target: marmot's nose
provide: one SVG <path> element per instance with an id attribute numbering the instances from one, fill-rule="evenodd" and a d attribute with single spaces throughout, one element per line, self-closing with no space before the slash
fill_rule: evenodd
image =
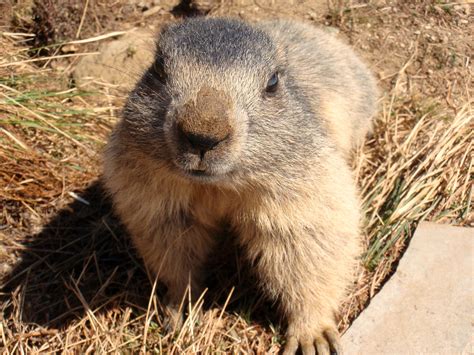
<path id="1" fill-rule="evenodd" d="M 183 105 L 178 107 L 175 114 L 176 124 L 176 131 L 179 141 L 186 149 L 194 150 L 202 156 L 205 153 L 214 148 L 228 139 L 232 136 L 233 132 L 232 120 L 234 111 L 234 105 L 232 100 L 227 93 L 204 85 L 198 92 L 193 100 L 191 98 Z"/>
<path id="2" fill-rule="evenodd" d="M 224 137 L 223 139 L 213 136 L 209 135 L 197 134 L 192 132 L 188 132 L 178 125 L 178 132 L 182 140 L 190 144 L 190 146 L 198 150 L 203 153 L 204 153 L 216 147 L 220 142 L 224 141 L 228 137 Z"/>

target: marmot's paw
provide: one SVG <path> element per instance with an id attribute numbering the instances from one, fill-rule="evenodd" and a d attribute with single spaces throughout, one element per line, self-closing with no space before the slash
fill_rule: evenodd
<path id="1" fill-rule="evenodd" d="M 339 334 L 335 326 L 313 334 L 309 333 L 289 335 L 284 350 L 283 355 L 294 355 L 300 346 L 303 355 L 311 355 L 315 354 L 322 355 L 330 355 L 335 354 L 342 355 L 342 352 L 339 339 Z"/>
<path id="2" fill-rule="evenodd" d="M 169 305 L 168 304 L 165 308 L 164 329 L 167 333 L 171 333 L 180 330 L 182 326 L 184 321 L 184 317 L 182 312 L 179 310 L 179 306 Z"/>

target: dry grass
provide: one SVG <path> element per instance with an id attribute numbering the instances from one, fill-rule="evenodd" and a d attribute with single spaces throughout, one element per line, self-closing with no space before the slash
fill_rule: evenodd
<path id="1" fill-rule="evenodd" d="M 387 110 L 377 122 L 374 137 L 365 144 L 355 165 L 355 170 L 359 177 L 366 217 L 364 228 L 367 234 L 367 250 L 362 259 L 364 267 L 361 273 L 354 293 L 350 296 L 343 313 L 344 327 L 347 326 L 356 309 L 365 306 L 367 300 L 373 297 L 384 281 L 392 273 L 394 264 L 399 258 L 419 222 L 424 220 L 461 225 L 473 226 L 474 222 L 472 207 L 474 140 L 473 125 L 474 113 L 471 104 L 466 104 L 454 117 L 445 115 L 441 112 L 422 108 L 413 110 L 413 102 L 407 103 L 401 102 L 391 111 Z"/>
<path id="2" fill-rule="evenodd" d="M 224 266 L 217 261 L 206 300 L 191 306 L 185 298 L 183 305 L 188 314 L 185 326 L 176 334 L 166 333 L 163 329 L 160 300 L 155 281 L 149 277 L 136 257 L 100 186 L 100 150 L 115 119 L 123 96 L 104 84 L 94 92 L 81 92 L 66 79 L 71 69 L 67 64 L 54 70 L 49 60 L 30 63 L 27 49 L 22 43 L 25 37 L 0 34 L 0 45 L 4 50 L 0 56 L 0 164 L 1 200 L 0 251 L 1 301 L 0 344 L 3 353 L 62 352 L 71 353 L 94 352 L 154 352 L 187 353 L 204 352 L 277 353 L 282 343 L 282 330 L 269 305 L 260 297 L 247 273 L 234 264 Z M 440 65 L 440 58 L 453 52 L 461 59 L 467 53 L 461 45 L 468 35 L 451 23 L 455 9 L 448 5 L 449 13 L 442 7 L 439 22 L 430 29 L 437 35 L 450 32 L 451 42 L 434 52 L 429 38 L 406 36 L 405 48 L 391 47 L 390 37 L 382 46 L 375 38 L 399 25 L 394 14 L 389 25 L 378 23 L 386 8 L 371 4 L 332 13 L 331 20 L 372 58 L 372 64 L 381 74 L 381 85 L 385 92 L 373 135 L 359 151 L 354 162 L 354 170 L 361 189 L 366 217 L 364 226 L 367 248 L 353 293 L 348 298 L 342 310 L 340 327 L 343 331 L 377 291 L 390 274 L 419 222 L 424 219 L 459 225 L 473 225 L 472 198 L 474 111 L 472 105 L 469 60 L 461 60 L 459 65 Z M 406 21 L 405 14 L 432 8 L 431 4 L 406 10 L 400 5 L 400 21 Z M 225 259 L 238 259 L 238 251 L 232 251 Z M 380 59 L 380 47 L 387 52 L 387 59 Z M 366 26 L 369 16 L 374 22 Z M 452 86 L 438 85 L 447 82 Z"/>

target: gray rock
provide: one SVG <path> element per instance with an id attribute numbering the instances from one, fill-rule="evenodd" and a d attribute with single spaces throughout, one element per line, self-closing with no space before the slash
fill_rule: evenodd
<path id="1" fill-rule="evenodd" d="M 358 317 L 342 338 L 345 354 L 473 354 L 473 334 L 474 316 L 473 309 L 474 229 L 455 227 L 421 222 L 405 254 L 400 261 L 397 271 L 374 298 L 367 309 Z"/>

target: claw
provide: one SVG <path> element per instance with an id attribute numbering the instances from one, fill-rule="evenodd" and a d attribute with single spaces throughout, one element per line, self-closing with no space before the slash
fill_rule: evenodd
<path id="1" fill-rule="evenodd" d="M 330 350 L 329 345 L 325 338 L 321 337 L 317 337 L 315 341 L 315 343 L 318 355 L 330 355 Z"/>
<path id="2" fill-rule="evenodd" d="M 301 341 L 301 346 L 302 354 L 305 355 L 315 355 L 315 348 L 313 343 L 311 340 Z"/>
<path id="3" fill-rule="evenodd" d="M 294 355 L 296 352 L 298 348 L 298 339 L 297 341 L 296 337 L 289 337 L 287 340 L 284 350 L 283 355 Z"/>
<path id="4" fill-rule="evenodd" d="M 328 341 L 331 348 L 331 355 L 342 355 L 342 349 L 340 343 L 340 338 L 338 332 L 332 329 L 327 329 L 324 333 Z"/>

